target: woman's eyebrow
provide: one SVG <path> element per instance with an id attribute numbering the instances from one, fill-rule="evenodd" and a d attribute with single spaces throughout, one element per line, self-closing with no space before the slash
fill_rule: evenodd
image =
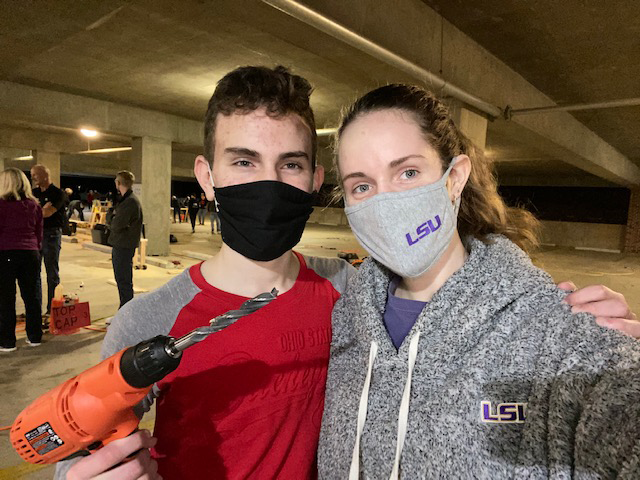
<path id="1" fill-rule="evenodd" d="M 400 165 L 410 159 L 415 158 L 426 158 L 422 155 L 416 154 L 412 154 L 397 159 L 390 162 L 389 164 L 389 168 L 394 168 Z"/>
<path id="2" fill-rule="evenodd" d="M 362 172 L 355 172 L 351 173 L 342 178 L 342 182 L 344 182 L 349 179 L 354 178 L 366 178 L 367 176 Z"/>

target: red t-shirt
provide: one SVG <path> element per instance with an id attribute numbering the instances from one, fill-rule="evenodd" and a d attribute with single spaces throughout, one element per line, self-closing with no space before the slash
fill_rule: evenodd
<path id="1" fill-rule="evenodd" d="M 159 472 L 165 479 L 206 478 L 304 479 L 316 477 L 316 452 L 323 410 L 325 386 L 331 338 L 331 311 L 339 295 L 330 282 L 307 267 L 302 256 L 296 253 L 302 265 L 294 287 L 268 305 L 189 349 L 185 354 L 178 369 L 159 383 L 162 393 L 157 404 L 155 435 L 160 439 L 152 452 L 159 465 Z M 211 286 L 203 279 L 199 264 L 190 268 L 191 279 L 201 291 L 182 308 L 169 334 L 176 337 L 204 324 L 209 319 L 240 306 L 247 298 L 227 293 Z"/>

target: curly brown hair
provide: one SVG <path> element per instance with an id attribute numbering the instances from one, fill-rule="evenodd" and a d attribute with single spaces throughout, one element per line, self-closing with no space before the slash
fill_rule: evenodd
<path id="1" fill-rule="evenodd" d="M 261 108 L 265 108 L 268 115 L 278 117 L 292 113 L 299 115 L 311 130 L 312 150 L 312 164 L 314 168 L 316 163 L 317 141 L 316 126 L 313 112 L 310 105 L 310 96 L 313 90 L 309 82 L 302 77 L 292 74 L 285 66 L 276 66 L 274 69 L 262 66 L 246 66 L 235 69 L 227 74 L 219 81 L 209 102 L 205 117 L 204 136 L 204 157 L 213 162 L 216 119 L 219 113 L 226 116 L 236 113 L 246 114 Z"/>
<path id="2" fill-rule="evenodd" d="M 355 118 L 370 112 L 388 109 L 396 109 L 404 111 L 413 116 L 430 145 L 438 152 L 442 163 L 442 173 L 446 170 L 454 157 L 465 153 L 471 160 L 471 173 L 461 196 L 461 203 L 458 218 L 458 231 L 463 239 L 470 235 L 487 242 L 487 234 L 502 234 L 525 250 L 530 251 L 538 245 L 539 223 L 531 213 L 521 208 L 508 207 L 497 191 L 497 182 L 492 162 L 459 131 L 450 116 L 448 107 L 431 93 L 417 86 L 401 84 L 391 84 L 374 90 L 361 97 L 347 109 L 343 116 L 336 138 L 338 144 L 345 129 Z M 334 169 L 339 180 L 338 157 L 334 155 Z"/>

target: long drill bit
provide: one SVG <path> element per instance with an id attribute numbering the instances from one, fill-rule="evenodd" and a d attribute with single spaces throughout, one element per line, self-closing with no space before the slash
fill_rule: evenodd
<path id="1" fill-rule="evenodd" d="M 266 305 L 275 299 L 279 293 L 275 288 L 268 292 L 262 293 L 246 301 L 236 310 L 231 310 L 220 315 L 212 319 L 209 326 L 198 327 L 185 335 L 175 340 L 170 349 L 176 354 L 183 351 L 187 348 L 205 339 L 211 334 L 221 330 L 236 322 L 238 319 L 253 313 Z"/>

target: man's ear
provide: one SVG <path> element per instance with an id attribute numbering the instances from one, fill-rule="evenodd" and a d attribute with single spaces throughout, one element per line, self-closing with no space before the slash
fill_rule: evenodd
<path id="1" fill-rule="evenodd" d="M 320 165 L 317 165 L 314 172 L 313 177 L 313 190 L 311 191 L 319 192 L 324 180 L 325 170 L 324 172 L 324 167 Z"/>
<path id="2" fill-rule="evenodd" d="M 469 177 L 472 168 L 470 158 L 466 155 L 462 154 L 455 157 L 455 163 L 452 168 L 447 182 L 450 196 L 453 200 L 461 196 Z"/>
<path id="3" fill-rule="evenodd" d="M 204 192 L 208 201 L 214 201 L 214 191 L 212 181 L 211 171 L 209 163 L 207 159 L 203 155 L 198 155 L 195 160 L 194 166 L 194 170 L 195 176 L 200 186 Z"/>

